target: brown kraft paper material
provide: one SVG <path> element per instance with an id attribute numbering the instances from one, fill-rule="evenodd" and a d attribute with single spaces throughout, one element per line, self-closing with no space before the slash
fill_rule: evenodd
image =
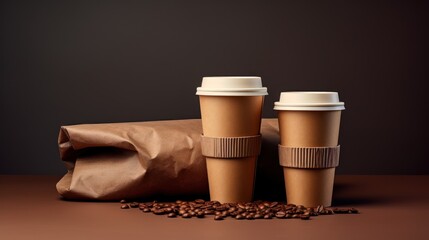
<path id="1" fill-rule="evenodd" d="M 57 190 L 63 198 L 75 200 L 114 200 L 139 198 L 152 199 L 160 196 L 171 197 L 187 197 L 208 195 L 208 189 L 206 162 L 201 152 L 201 136 L 202 132 L 201 119 L 183 120 L 98 124 L 86 124 L 61 127 L 58 140 L 60 155 L 66 166 L 67 172 L 63 178 L 57 183 Z M 258 166 L 256 189 L 257 196 L 266 199 L 278 199 L 284 196 L 284 187 L 282 179 L 282 170 L 278 167 L 277 145 L 279 141 L 277 119 L 264 119 L 261 126 L 262 140 L 261 158 L 267 158 L 258 162 Z"/>
<path id="2" fill-rule="evenodd" d="M 262 108 L 264 96 L 199 96 L 204 137 L 233 137 L 254 136 L 260 134 Z M 249 156 L 238 158 L 206 157 L 207 170 L 210 194 L 210 199 L 221 203 L 228 202 L 246 202 L 252 200 L 254 192 L 255 173 L 257 165 L 258 156 Z"/>
<path id="3" fill-rule="evenodd" d="M 278 115 L 279 117 L 281 141 L 280 145 L 287 147 L 334 147 L 338 146 L 338 139 L 341 111 L 279 111 Z M 332 201 L 332 196 L 335 171 L 335 167 L 325 168 L 309 168 L 283 167 L 284 175 L 284 180 L 286 184 L 286 193 L 288 203 L 298 204 L 310 207 L 314 207 L 318 205 L 330 206 Z"/>

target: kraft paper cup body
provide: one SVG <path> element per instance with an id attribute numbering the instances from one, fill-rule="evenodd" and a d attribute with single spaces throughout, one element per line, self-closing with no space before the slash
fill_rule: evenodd
<path id="1" fill-rule="evenodd" d="M 260 78 L 250 78 L 256 84 L 257 91 L 252 92 L 250 87 L 243 88 L 238 89 L 243 91 L 235 91 L 226 81 L 235 81 L 235 79 L 226 77 L 209 79 L 209 81 L 216 81 L 219 79 L 228 90 L 224 92 L 220 91 L 220 87 L 215 90 L 218 92 L 204 92 L 199 88 L 197 93 L 200 99 L 201 116 L 204 136 L 211 137 L 231 137 L 254 136 L 260 134 L 261 116 L 264 97 L 266 94 L 266 89 L 261 91 Z M 246 202 L 252 200 L 253 195 L 255 172 L 257 156 L 252 157 L 238 158 L 220 158 L 206 157 L 207 169 L 210 193 L 210 197 L 212 201 L 227 202 Z M 234 87 L 238 88 L 242 86 L 239 84 Z"/>
<path id="2" fill-rule="evenodd" d="M 335 94 L 338 98 L 338 93 L 322 93 L 328 95 L 334 95 L 334 99 L 323 102 L 317 99 L 311 105 L 311 99 L 306 102 L 306 95 L 311 95 L 311 93 L 303 92 L 302 94 L 296 93 L 298 100 L 293 104 L 293 97 L 282 103 L 276 103 L 275 108 L 278 112 L 278 116 L 280 136 L 280 145 L 287 147 L 337 147 L 338 141 L 341 113 L 344 108 L 344 104 L 335 99 Z M 288 203 L 313 207 L 320 205 L 331 206 L 335 172 L 335 168 L 301 168 L 283 167 L 287 199 Z M 312 92 L 314 95 L 318 92 Z M 330 96 L 324 96 L 329 98 Z"/>

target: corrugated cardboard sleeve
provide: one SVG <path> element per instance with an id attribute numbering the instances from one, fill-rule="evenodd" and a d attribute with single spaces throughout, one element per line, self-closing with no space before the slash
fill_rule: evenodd
<path id="1" fill-rule="evenodd" d="M 288 147 L 279 145 L 279 157 L 280 165 L 285 167 L 298 168 L 327 168 L 338 167 L 339 163 L 340 146 L 330 147 Z"/>
<path id="2" fill-rule="evenodd" d="M 207 157 L 220 158 L 242 158 L 247 157 L 258 156 L 260 152 L 261 146 L 261 135 L 252 136 L 236 137 L 209 137 L 202 135 L 201 145 L 202 151 L 202 155 Z"/>

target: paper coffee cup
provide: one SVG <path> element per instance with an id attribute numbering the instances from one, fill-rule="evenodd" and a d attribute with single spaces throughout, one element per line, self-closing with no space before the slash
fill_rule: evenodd
<path id="1" fill-rule="evenodd" d="M 275 103 L 274 109 L 278 111 L 279 130 L 281 139 L 279 149 L 280 163 L 283 167 L 287 199 L 288 203 L 314 207 L 319 205 L 330 206 L 332 202 L 332 198 L 335 170 L 339 160 L 339 150 L 338 141 L 341 112 L 344 108 L 344 103 L 339 101 L 338 93 L 334 92 L 282 92 L 279 101 Z"/>
<path id="2" fill-rule="evenodd" d="M 260 134 L 261 115 L 264 97 L 267 93 L 267 89 L 262 86 L 261 77 L 204 77 L 202 83 L 201 87 L 197 88 L 197 96 L 199 94 L 203 132 L 204 137 L 213 138 L 213 142 L 217 142 L 217 150 L 207 149 L 217 153 L 206 157 L 207 169 L 210 193 L 211 200 L 222 202 L 243 202 L 252 200 L 257 156 L 252 151 L 259 147 L 257 141 Z M 213 148 L 211 144 L 203 145 L 208 142 L 204 142 L 202 147 L 209 148 Z M 249 143 L 247 145 L 239 144 L 234 145 L 236 141 Z M 226 157 L 213 157 L 216 156 L 221 156 L 224 152 Z M 243 145 L 249 147 L 244 149 Z M 233 157 L 235 156 L 246 156 L 244 157 Z"/>

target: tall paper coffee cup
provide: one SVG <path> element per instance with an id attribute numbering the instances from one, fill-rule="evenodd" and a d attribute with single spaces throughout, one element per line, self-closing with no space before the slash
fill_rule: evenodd
<path id="1" fill-rule="evenodd" d="M 223 140 L 232 140 L 229 142 L 224 142 L 218 150 L 219 154 L 224 153 L 226 157 L 222 157 L 206 156 L 206 160 L 210 193 L 211 200 L 222 202 L 234 202 L 251 201 L 253 196 L 253 191 L 257 154 L 250 154 L 253 156 L 237 157 L 233 157 L 244 153 L 247 149 L 234 149 L 234 147 L 228 145 L 238 138 L 242 138 L 251 137 L 256 138 L 260 133 L 261 116 L 264 97 L 267 93 L 266 88 L 262 87 L 261 79 L 258 77 L 204 77 L 201 88 L 197 88 L 197 96 L 199 94 L 203 132 L 204 137 L 209 137 L 215 139 L 212 141 Z M 255 145 L 249 145 L 255 148 L 260 147 Z M 211 145 L 205 147 L 210 149 Z"/>
<path id="2" fill-rule="evenodd" d="M 279 149 L 280 163 L 283 167 L 287 199 L 288 203 L 314 207 L 319 205 L 330 206 L 332 202 L 332 196 L 335 172 L 335 168 L 338 163 L 339 151 L 338 141 L 341 112 L 344 108 L 344 103 L 339 101 L 337 92 L 283 92 L 281 94 L 280 101 L 275 103 L 274 109 L 278 111 L 278 115 L 280 135 L 280 144 Z"/>

